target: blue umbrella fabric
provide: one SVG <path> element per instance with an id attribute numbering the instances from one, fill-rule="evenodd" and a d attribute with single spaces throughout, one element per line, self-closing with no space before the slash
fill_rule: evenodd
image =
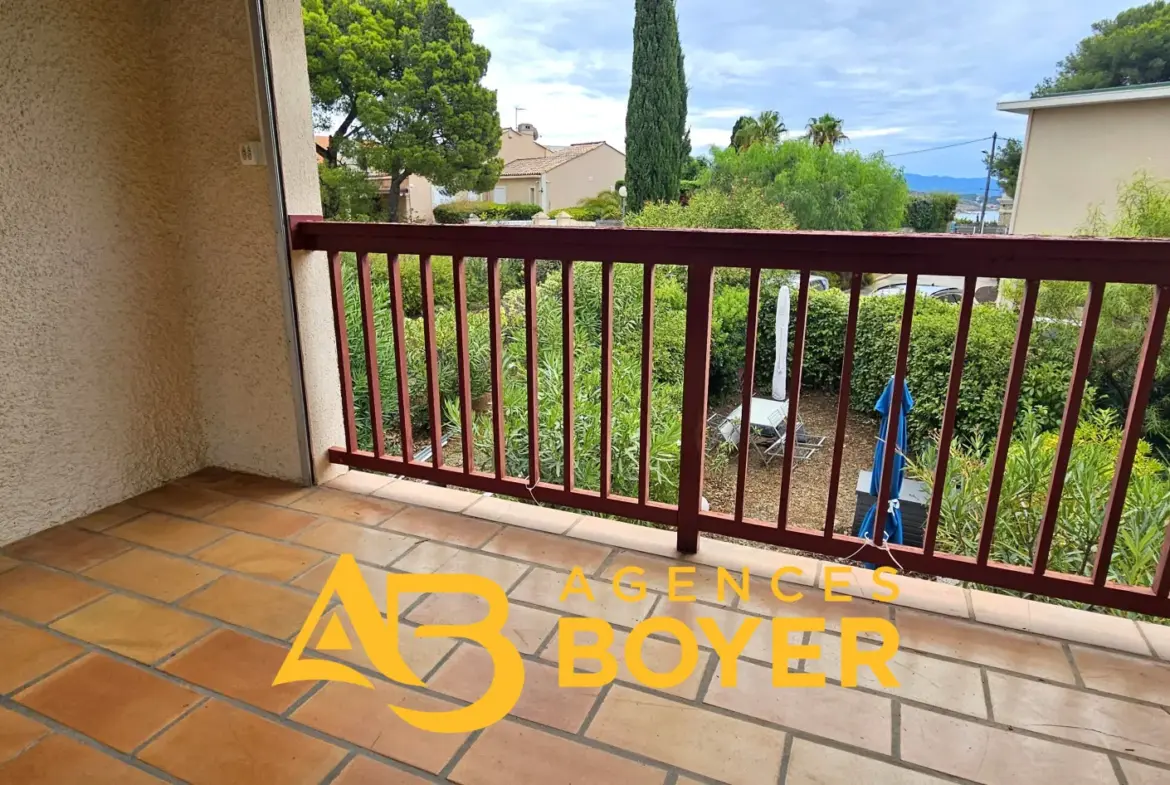
<path id="1" fill-rule="evenodd" d="M 907 413 L 915 406 L 908 387 L 903 379 L 902 400 L 899 408 L 896 450 L 892 464 L 892 473 L 889 490 L 889 513 L 886 517 L 885 530 L 889 542 L 899 544 L 903 543 L 903 530 L 902 517 L 898 502 L 905 472 L 905 456 L 907 448 Z M 878 441 L 875 446 L 873 467 L 869 492 L 876 498 L 879 494 L 884 450 L 890 423 L 889 412 L 894 389 L 894 380 L 892 376 L 873 408 L 881 415 Z M 867 513 L 859 531 L 859 537 L 867 540 L 875 529 L 876 500 Z M 881 546 L 882 540 L 875 538 L 874 542 Z"/>

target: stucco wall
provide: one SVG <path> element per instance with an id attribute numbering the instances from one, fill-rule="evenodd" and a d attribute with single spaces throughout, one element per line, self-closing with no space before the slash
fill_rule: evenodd
<path id="1" fill-rule="evenodd" d="M 506 190 L 506 201 L 510 203 L 515 202 L 527 204 L 540 204 L 540 180 L 538 176 L 530 178 L 509 178 L 499 180 L 499 184 L 504 186 Z M 536 189 L 535 199 L 532 195 L 532 188 Z"/>
<path id="2" fill-rule="evenodd" d="M 547 157 L 551 152 L 527 134 L 521 134 L 511 129 L 503 129 L 501 137 L 501 148 L 498 156 L 503 159 L 505 163 L 518 159 Z"/>
<path id="3" fill-rule="evenodd" d="M 152 4 L 139 0 L 117 0 L 101 6 L 79 2 L 7 0 L 0 9 L 0 119 L 7 142 L 0 156 L 0 399 L 0 543 L 116 501 L 200 466 L 205 447 L 198 424 L 198 398 L 182 300 L 181 263 L 174 250 L 174 197 L 166 164 L 166 136 L 159 99 L 162 77 L 152 62 L 158 53 L 148 32 L 153 24 Z"/>
<path id="4" fill-rule="evenodd" d="M 547 173 L 548 205 L 553 209 L 576 206 L 581 199 L 595 196 L 600 192 L 613 189 L 615 182 L 625 177 L 625 157 L 609 145 L 602 145 L 586 154 L 568 161 Z"/>
<path id="5" fill-rule="evenodd" d="M 1117 188 L 1143 169 L 1160 178 L 1170 178 L 1170 99 L 1032 110 L 1016 200 L 1013 234 L 1071 235 L 1083 224 L 1092 205 L 1102 204 L 1108 216 L 1115 212 Z"/>
<path id="6" fill-rule="evenodd" d="M 408 177 L 407 184 L 409 191 L 409 199 L 404 201 L 400 209 L 408 207 L 408 211 L 400 214 L 408 221 L 432 223 L 434 219 L 433 212 L 433 204 L 432 183 L 427 179 L 419 175 L 413 174 Z"/>
<path id="7" fill-rule="evenodd" d="M 267 30 L 270 40 L 273 99 L 277 109 L 276 129 L 279 136 L 285 205 L 289 215 L 321 215 L 321 206 L 316 160 L 313 154 L 313 133 L 307 63 L 300 3 L 296 0 L 265 0 Z M 327 461 L 326 450 L 345 442 L 327 261 L 324 252 L 292 252 L 291 261 L 304 393 L 308 415 L 310 453 L 316 480 L 321 482 L 343 471 Z"/>
<path id="8" fill-rule="evenodd" d="M 300 453 L 297 438 L 288 339 L 285 328 L 268 167 L 240 165 L 238 143 L 260 138 L 251 38 L 245 3 L 235 0 L 173 0 L 159 7 L 164 18 L 157 39 L 167 63 L 166 83 L 168 142 L 178 193 L 176 219 L 198 394 L 198 411 L 206 445 L 205 464 L 295 479 L 300 478 Z"/>
<path id="9" fill-rule="evenodd" d="M 260 138 L 246 4 L 238 0 L 180 1 L 160 5 L 146 0 L 116 0 L 98 5 L 75 0 L 8 0 L 0 6 L 0 122 L 8 142 L 0 156 L 0 467 L 0 544 L 105 506 L 209 464 L 293 479 L 301 478 L 292 378 L 267 170 L 238 164 L 238 143 Z M 333 346 L 327 297 L 316 298 L 325 266 L 316 264 L 303 293 L 311 344 Z M 305 194 L 317 194 L 309 125 L 304 123 L 306 171 L 293 173 L 294 211 L 319 212 Z M 322 412 L 336 398 L 336 358 L 324 354 L 310 394 Z M 277 0 L 268 5 L 284 17 L 289 36 L 301 36 L 298 2 Z M 301 81 L 286 88 L 286 103 L 308 109 L 303 44 L 299 45 Z M 317 439 L 337 443 L 325 426 Z M 332 394 L 324 393 L 321 378 L 331 378 Z"/>

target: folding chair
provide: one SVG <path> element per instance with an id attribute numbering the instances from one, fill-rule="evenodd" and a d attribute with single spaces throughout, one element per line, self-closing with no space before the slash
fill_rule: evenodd
<path id="1" fill-rule="evenodd" d="M 783 454 L 785 444 L 786 436 L 785 430 L 786 426 L 786 418 L 778 408 L 770 413 L 768 419 L 770 427 L 773 429 L 775 435 L 774 439 L 763 452 L 763 460 L 766 466 L 775 457 Z"/>
<path id="2" fill-rule="evenodd" d="M 786 438 L 786 418 L 777 409 L 769 417 L 769 424 L 775 431 L 777 439 L 764 451 L 765 463 L 770 463 L 771 459 L 784 454 Z M 826 437 L 808 438 L 804 431 L 803 425 L 798 412 L 795 432 L 797 439 L 794 456 L 799 460 L 807 460 L 826 442 Z M 807 441 L 802 443 L 801 438 L 802 434 L 806 436 Z"/>
<path id="3" fill-rule="evenodd" d="M 707 421 L 709 438 L 708 439 L 708 451 L 725 444 L 736 450 L 739 446 L 740 430 L 738 422 L 717 413 L 710 416 Z M 714 433 L 712 434 L 712 426 L 714 426 Z"/>

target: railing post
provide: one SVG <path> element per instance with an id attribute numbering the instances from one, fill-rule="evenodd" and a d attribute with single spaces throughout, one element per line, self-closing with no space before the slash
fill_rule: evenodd
<path id="1" fill-rule="evenodd" d="M 704 471 L 712 298 L 713 294 L 714 268 L 710 263 L 702 262 L 688 266 L 687 281 L 683 406 L 681 430 L 677 542 L 677 549 L 684 553 L 696 553 L 698 548 L 698 516 L 700 512 Z"/>

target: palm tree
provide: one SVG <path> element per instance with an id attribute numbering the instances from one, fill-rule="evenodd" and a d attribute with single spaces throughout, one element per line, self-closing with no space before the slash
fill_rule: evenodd
<path id="1" fill-rule="evenodd" d="M 827 113 L 817 118 L 810 118 L 807 128 L 806 136 L 814 145 L 821 146 L 829 145 L 834 147 L 839 143 L 848 139 L 843 130 L 843 120 Z"/>
<path id="2" fill-rule="evenodd" d="M 761 112 L 757 118 L 741 117 L 737 123 L 733 134 L 732 145 L 738 150 L 742 151 L 758 143 L 773 145 L 778 144 L 781 136 L 787 129 L 778 112 L 770 110 Z"/>

